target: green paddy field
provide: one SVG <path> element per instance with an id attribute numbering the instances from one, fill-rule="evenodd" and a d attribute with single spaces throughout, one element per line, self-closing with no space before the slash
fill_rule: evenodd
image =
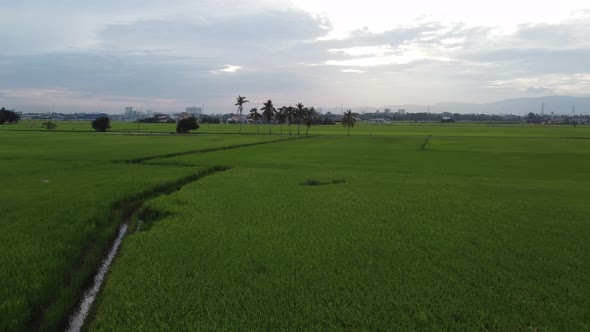
<path id="1" fill-rule="evenodd" d="M 590 327 L 590 126 L 529 126 L 525 125 L 404 123 L 387 126 L 358 125 L 348 137 L 341 126 L 312 126 L 308 136 L 288 135 L 288 126 L 272 126 L 273 135 L 256 135 L 255 125 L 245 125 L 241 136 L 236 125 L 204 125 L 193 135 L 173 135 L 174 125 L 113 123 L 113 133 L 90 133 L 88 123 L 59 123 L 58 131 L 47 132 L 26 124 L 0 127 L 0 331 L 62 330 L 123 221 L 131 225 L 83 329 L 94 331 L 133 330 L 469 330 L 582 331 Z M 269 127 L 260 125 L 260 133 L 266 133 Z"/>

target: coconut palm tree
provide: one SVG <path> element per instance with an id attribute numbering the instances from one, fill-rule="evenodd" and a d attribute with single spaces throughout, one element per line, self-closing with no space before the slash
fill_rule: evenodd
<path id="1" fill-rule="evenodd" d="M 350 133 L 350 128 L 354 127 L 356 121 L 355 116 L 356 114 L 351 111 L 352 110 L 347 110 L 344 114 L 342 121 L 342 125 L 348 128 L 347 133 L 348 137 Z"/>
<path id="2" fill-rule="evenodd" d="M 288 108 L 284 106 L 280 108 L 279 109 L 276 115 L 277 120 L 280 126 L 280 131 L 282 136 L 282 126 L 286 121 L 288 116 L 287 111 L 288 113 Z"/>
<path id="3" fill-rule="evenodd" d="M 288 106 L 286 109 L 288 125 L 289 125 L 289 135 L 291 135 L 291 125 L 294 119 L 294 109 L 292 106 Z"/>
<path id="4" fill-rule="evenodd" d="M 242 112 L 243 114 L 243 105 L 248 102 L 249 102 L 246 98 L 245 96 L 240 96 L 240 94 L 237 98 L 237 101 L 235 105 L 238 106 L 238 112 L 240 115 L 240 126 L 239 133 L 241 134 L 242 127 L 243 121 Z"/>
<path id="5" fill-rule="evenodd" d="M 269 136 L 271 133 L 271 122 L 277 112 L 270 99 L 262 105 L 265 105 L 260 109 L 264 112 L 262 114 L 264 118 L 268 123 L 269 125 Z"/>
<path id="6" fill-rule="evenodd" d="M 298 121 L 297 134 L 298 136 L 300 133 L 300 127 L 301 121 L 303 117 L 304 109 L 304 105 L 300 102 L 296 104 L 296 107 L 295 114 L 294 114 Z"/>
<path id="7" fill-rule="evenodd" d="M 250 112 L 249 118 L 253 119 L 256 126 L 257 132 L 258 135 L 259 131 L 259 130 L 257 121 L 262 118 L 262 115 L 259 113 L 257 108 L 255 107 L 251 109 Z"/>
<path id="8" fill-rule="evenodd" d="M 312 107 L 308 109 L 304 107 L 303 117 L 303 121 L 307 128 L 306 131 L 306 135 L 308 135 L 309 130 L 311 126 L 315 125 L 317 123 L 319 119 L 318 118 L 319 116 L 314 107 Z"/>

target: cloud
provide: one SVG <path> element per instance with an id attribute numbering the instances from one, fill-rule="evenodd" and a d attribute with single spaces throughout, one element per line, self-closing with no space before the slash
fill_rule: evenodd
<path id="1" fill-rule="evenodd" d="M 301 101 L 318 106 L 411 103 L 431 103 L 444 100 L 483 101 L 536 94 L 557 93 L 582 94 L 587 90 L 590 62 L 590 13 L 580 13 L 556 23 L 522 23 L 510 31 L 493 26 L 482 26 L 422 20 L 376 32 L 367 28 L 355 29 L 338 38 L 329 38 L 335 25 L 325 16 L 312 14 L 289 6 L 280 9 L 282 1 L 256 1 L 252 5 L 228 0 L 216 3 L 173 0 L 167 7 L 155 0 L 122 2 L 107 0 L 99 5 L 60 0 L 31 9 L 13 2 L 0 15 L 11 29 L 0 29 L 0 35 L 7 51 L 0 54 L 0 104 L 9 102 L 16 107 L 41 107 L 45 99 L 49 109 L 59 108 L 118 111 L 125 105 L 133 103 L 157 110 L 181 110 L 187 105 L 205 103 L 210 111 L 233 112 L 233 98 L 240 93 L 255 102 L 272 98 L 276 105 Z M 55 15 L 51 25 L 38 18 Z"/>
<path id="2" fill-rule="evenodd" d="M 537 86 L 531 86 L 526 89 L 526 90 L 528 93 L 535 94 L 540 94 L 553 93 L 554 91 L 553 89 L 545 87 Z"/>
<path id="3" fill-rule="evenodd" d="M 226 65 L 225 68 L 216 71 L 212 71 L 215 73 L 219 72 L 230 73 L 234 73 L 243 68 L 240 66 L 230 65 Z"/>

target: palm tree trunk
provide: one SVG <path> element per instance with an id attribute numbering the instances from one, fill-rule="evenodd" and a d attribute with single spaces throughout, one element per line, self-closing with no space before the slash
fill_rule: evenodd
<path id="1" fill-rule="evenodd" d="M 255 118 L 255 123 L 257 131 L 257 134 L 259 134 L 259 129 L 258 124 Z"/>
<path id="2" fill-rule="evenodd" d="M 271 135 L 271 124 L 269 120 L 269 135 Z"/>
<path id="3" fill-rule="evenodd" d="M 351 135 L 350 134 L 350 127 L 347 127 L 347 136 Z"/>
<path id="4" fill-rule="evenodd" d="M 309 127 L 307 127 L 306 132 L 306 137 L 308 135 Z"/>
<path id="5" fill-rule="evenodd" d="M 240 113 L 240 121 L 239 134 L 241 134 L 243 121 L 242 120 L 242 110 L 240 105 L 239 115 Z"/>
<path id="6" fill-rule="evenodd" d="M 283 135 L 282 130 L 282 123 L 280 123 L 280 135 L 282 136 Z"/>
<path id="7" fill-rule="evenodd" d="M 298 122 L 297 135 L 300 135 L 300 119 Z"/>
<path id="8" fill-rule="evenodd" d="M 291 135 L 291 121 L 289 121 L 289 135 Z"/>

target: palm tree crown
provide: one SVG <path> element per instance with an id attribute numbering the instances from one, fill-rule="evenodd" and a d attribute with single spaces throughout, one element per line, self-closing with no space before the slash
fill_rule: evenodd
<path id="1" fill-rule="evenodd" d="M 262 118 L 262 115 L 259 113 L 257 108 L 255 107 L 251 109 L 250 112 L 249 118 L 253 119 L 256 126 L 257 134 L 259 133 L 258 123 L 258 120 Z"/>
<path id="2" fill-rule="evenodd" d="M 303 121 L 307 128 L 306 131 L 306 135 L 308 135 L 309 129 L 312 126 L 316 124 L 319 120 L 319 115 L 313 106 L 310 108 L 304 108 L 303 111 Z"/>
<path id="3" fill-rule="evenodd" d="M 235 105 L 238 106 L 238 111 L 240 115 L 240 121 L 241 119 L 240 126 L 240 134 L 241 132 L 243 120 L 242 116 L 243 110 L 243 105 L 248 102 L 249 102 L 246 98 L 245 96 L 240 96 L 240 94 L 237 98 L 237 103 L 236 101 Z"/>
<path id="4" fill-rule="evenodd" d="M 268 123 L 269 125 L 269 134 L 271 134 L 271 122 L 277 112 L 271 100 L 270 99 L 262 105 L 265 105 L 260 109 L 264 112 L 262 114 L 264 118 Z"/>
<path id="5" fill-rule="evenodd" d="M 257 108 L 255 107 L 250 110 L 250 114 L 249 117 L 255 121 L 260 120 L 262 117 L 263 116 L 259 113 Z"/>
<path id="6" fill-rule="evenodd" d="M 356 121 L 355 114 L 351 110 L 347 110 L 344 114 L 342 121 L 342 125 L 348 128 L 348 136 L 350 132 L 350 128 L 354 127 Z"/>
<path id="7" fill-rule="evenodd" d="M 238 96 L 237 99 L 237 103 L 236 101 L 235 105 L 238 106 L 238 111 L 241 115 L 243 110 L 243 105 L 248 102 L 250 101 L 248 100 L 247 100 L 245 96 Z"/>
<path id="8" fill-rule="evenodd" d="M 279 108 L 276 114 L 276 118 L 280 126 L 281 136 L 282 134 L 282 125 L 287 121 L 288 115 L 288 107 L 282 106 L 284 107 Z"/>
<path id="9" fill-rule="evenodd" d="M 303 118 L 304 112 L 304 105 L 300 102 L 296 104 L 296 109 L 294 112 L 294 116 L 298 121 L 297 133 L 299 136 L 299 130 L 302 118 Z"/>
<path id="10" fill-rule="evenodd" d="M 263 103 L 264 106 L 260 109 L 264 112 L 262 114 L 265 120 L 268 122 L 272 121 L 277 111 L 276 110 L 271 100 L 266 101 L 268 102 Z"/>

